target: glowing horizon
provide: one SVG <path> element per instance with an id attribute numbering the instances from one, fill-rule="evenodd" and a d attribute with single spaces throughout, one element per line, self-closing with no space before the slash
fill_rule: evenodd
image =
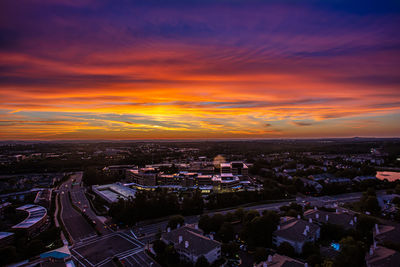
<path id="1" fill-rule="evenodd" d="M 210 1 L 172 1 L 168 5 L 162 1 L 143 1 L 131 2 L 65 0 L 56 2 L 23 0 L 17 1 L 6 0 L 0 4 L 0 140 L 114 139 L 118 140 L 149 139 L 244 138 L 310 138 L 363 136 L 370 137 L 400 137 L 400 37 L 397 32 L 400 25 L 400 4 L 395 1 L 379 5 L 366 1 L 351 5 L 342 0 L 318 4 L 311 0 L 301 5 L 289 2 L 273 1 L 220 2 Z"/>

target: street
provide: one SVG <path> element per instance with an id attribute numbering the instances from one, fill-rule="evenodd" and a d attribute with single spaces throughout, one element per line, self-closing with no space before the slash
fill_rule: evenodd
<path id="1" fill-rule="evenodd" d="M 92 227 L 81 215 L 81 214 L 74 209 L 70 201 L 68 196 L 68 192 L 71 186 L 71 179 L 60 186 L 60 190 L 59 195 L 61 202 L 61 218 L 67 230 L 71 237 L 75 242 L 86 238 L 95 236 L 97 235 L 95 231 Z M 81 174 L 76 174 L 72 177 L 77 177 L 81 176 Z"/>
<path id="2" fill-rule="evenodd" d="M 82 173 L 80 173 L 71 178 L 71 184 L 70 189 L 71 199 L 74 205 L 79 208 L 82 212 L 88 215 L 88 216 L 91 220 L 96 222 L 96 229 L 102 234 L 107 234 L 113 232 L 107 227 L 105 227 L 105 225 L 102 220 L 100 220 L 96 213 L 92 210 L 91 206 L 85 194 L 85 189 L 81 186 L 82 178 Z M 72 182 L 72 180 L 73 179 L 76 181 Z"/>

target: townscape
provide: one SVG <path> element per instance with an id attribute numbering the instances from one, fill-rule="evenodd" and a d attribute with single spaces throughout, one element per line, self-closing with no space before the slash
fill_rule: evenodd
<path id="1" fill-rule="evenodd" d="M 0 232 L 0 251 L 1 265 L 24 266 L 249 266 L 398 266 L 400 257 L 400 139 L 347 139 L 220 141 L 119 142 L 3 142 L 0 147 Z"/>

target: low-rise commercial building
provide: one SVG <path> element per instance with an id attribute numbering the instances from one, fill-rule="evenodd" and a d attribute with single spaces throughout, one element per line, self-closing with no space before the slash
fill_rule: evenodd
<path id="1" fill-rule="evenodd" d="M 162 167 L 172 167 L 172 164 L 158 164 L 148 165 L 144 168 L 140 168 L 128 169 L 126 172 L 126 177 L 129 182 L 136 185 L 139 185 L 144 188 L 150 188 L 158 186 L 180 186 L 186 188 L 213 186 L 220 189 L 233 189 L 250 188 L 251 182 L 243 176 L 248 176 L 248 166 L 242 162 L 236 161 L 238 162 L 222 163 L 215 168 L 204 163 L 188 164 L 174 164 L 180 171 L 173 173 L 169 173 L 160 171 Z M 109 170 L 113 170 L 113 167 L 117 168 L 118 166 L 111 166 L 106 169 Z M 215 169 L 221 172 L 219 173 L 215 173 Z"/>
<path id="2" fill-rule="evenodd" d="M 118 201 L 120 198 L 123 199 L 134 198 L 137 190 L 126 187 L 120 184 L 116 183 L 117 184 L 112 184 L 102 185 L 98 186 L 94 185 L 92 187 L 93 192 L 100 197 L 109 203 L 113 203 Z"/>
<path id="3" fill-rule="evenodd" d="M 34 233 L 35 232 L 40 231 L 41 227 L 46 223 L 47 219 L 47 210 L 43 207 L 41 206 L 28 204 L 18 208 L 16 209 L 19 211 L 27 212 L 28 213 L 28 217 L 23 221 L 12 227 L 12 229 L 25 231 L 30 235 Z"/>
<path id="4" fill-rule="evenodd" d="M 133 169 L 137 169 L 137 166 L 135 165 L 111 165 L 113 166 L 108 166 L 103 168 L 103 170 L 104 172 L 114 176 L 118 176 L 125 179 L 127 170 Z"/>
<path id="5" fill-rule="evenodd" d="M 215 175 L 212 179 L 214 187 L 215 186 L 219 186 L 221 190 L 222 189 L 225 189 L 237 187 L 240 187 L 240 179 L 238 176 L 234 175 L 231 173 L 223 173 L 220 175 Z"/>
<path id="6" fill-rule="evenodd" d="M 226 163 L 220 163 L 220 174 L 229 173 L 233 173 L 231 174 L 238 175 L 247 176 L 248 174 L 248 167 L 244 162 L 240 161 L 232 161 L 234 162 Z"/>
<path id="7" fill-rule="evenodd" d="M 152 167 L 147 167 L 149 168 L 143 168 L 133 169 L 127 170 L 126 174 L 129 181 L 142 185 L 147 186 L 153 186 L 157 185 L 158 170 Z"/>
<path id="8" fill-rule="evenodd" d="M 8 232 L 0 232 L 0 248 L 6 246 L 7 246 L 13 243 L 14 241 L 14 233 Z"/>
<path id="9" fill-rule="evenodd" d="M 46 207 L 48 210 L 50 207 L 51 201 L 52 189 L 49 189 L 47 188 L 43 190 L 38 192 L 35 198 L 34 203 L 41 206 Z"/>
<path id="10" fill-rule="evenodd" d="M 7 202 L 0 204 L 0 218 L 1 220 L 4 216 L 5 211 L 10 205 L 11 207 L 11 203 L 10 202 Z"/>

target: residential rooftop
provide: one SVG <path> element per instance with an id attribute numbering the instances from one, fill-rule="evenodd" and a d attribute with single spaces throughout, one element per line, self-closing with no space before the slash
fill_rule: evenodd
<path id="1" fill-rule="evenodd" d="M 163 234 L 162 237 L 163 240 L 169 243 L 173 243 L 176 249 L 183 250 L 189 250 L 192 255 L 200 256 L 206 254 L 217 247 L 221 246 L 221 243 L 203 235 L 201 230 L 194 228 L 190 226 L 184 226 Z M 188 246 L 186 249 L 185 244 L 188 241 Z"/>
<path id="2" fill-rule="evenodd" d="M 375 225 L 373 232 L 374 239 L 379 242 L 386 242 L 388 241 L 394 243 L 400 243 L 400 224 L 396 224 L 392 225 Z"/>
<path id="3" fill-rule="evenodd" d="M 400 253 L 394 250 L 387 248 L 379 246 L 378 245 L 375 249 L 371 248 L 370 252 L 367 254 L 366 258 L 366 262 L 368 267 L 398 267 L 400 262 Z"/>
<path id="4" fill-rule="evenodd" d="M 285 239 L 294 241 L 301 242 L 307 241 L 309 237 L 315 235 L 319 228 L 316 224 L 302 220 L 303 219 L 296 219 L 292 217 L 286 217 L 286 221 L 281 222 L 277 229 L 274 233 L 274 235 L 281 237 Z"/>
<path id="5" fill-rule="evenodd" d="M 312 219 L 319 223 L 326 224 L 332 224 L 339 225 L 347 229 L 355 227 L 357 221 L 357 217 L 351 214 L 341 211 L 338 210 L 335 212 L 320 210 L 311 209 L 304 212 L 304 217 L 308 219 Z"/>
<path id="6" fill-rule="evenodd" d="M 261 266 L 276 267 L 302 267 L 306 266 L 305 263 L 299 261 L 290 257 L 278 254 L 273 254 L 275 255 L 269 255 L 269 256 L 266 262 L 262 262 L 256 266 L 263 267 Z"/>

